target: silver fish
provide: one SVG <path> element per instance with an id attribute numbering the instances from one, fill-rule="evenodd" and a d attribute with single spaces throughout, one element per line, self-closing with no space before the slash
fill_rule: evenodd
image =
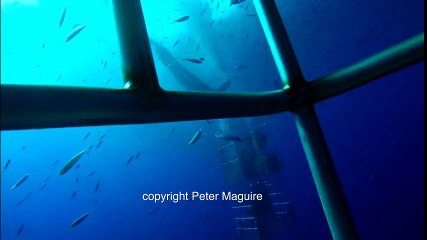
<path id="1" fill-rule="evenodd" d="M 232 5 L 236 5 L 244 2 L 247 0 L 231 0 L 230 2 L 230 6 Z"/>
<path id="2" fill-rule="evenodd" d="M 134 158 L 134 156 L 131 156 L 128 160 L 125 165 L 127 166 L 131 163 Z"/>
<path id="3" fill-rule="evenodd" d="M 38 189 L 38 191 L 42 190 L 43 188 L 47 186 L 47 183 L 43 183 Z"/>
<path id="4" fill-rule="evenodd" d="M 77 192 L 75 191 L 74 191 L 71 196 L 70 199 L 72 199 L 76 196 Z"/>
<path id="5" fill-rule="evenodd" d="M 66 37 L 65 42 L 69 42 L 71 40 L 78 34 L 87 26 L 85 25 L 79 25 L 79 26 L 73 29 L 70 34 Z"/>
<path id="6" fill-rule="evenodd" d="M 8 167 L 10 165 L 11 159 L 8 159 L 3 169 L 4 172 Z"/>
<path id="7" fill-rule="evenodd" d="M 89 136 L 91 133 L 92 132 L 88 132 L 84 137 L 84 140 L 86 140 Z"/>
<path id="8" fill-rule="evenodd" d="M 21 205 L 27 200 L 29 199 L 32 194 L 32 192 L 28 192 L 30 193 L 26 193 L 28 194 L 16 204 L 18 205 L 16 205 L 17 207 Z"/>
<path id="9" fill-rule="evenodd" d="M 103 142 L 103 140 L 100 140 L 96 146 L 95 149 L 99 148 L 99 147 Z"/>
<path id="10" fill-rule="evenodd" d="M 17 233 L 17 237 L 21 234 L 24 229 L 25 225 L 23 223 L 18 230 Z"/>
<path id="11" fill-rule="evenodd" d="M 180 41 L 178 39 L 173 45 L 174 48 Z"/>
<path id="12" fill-rule="evenodd" d="M 202 129 L 199 129 L 193 137 L 188 144 L 190 145 L 196 143 L 200 138 L 202 134 Z"/>
<path id="13" fill-rule="evenodd" d="M 174 21 L 175 22 L 183 22 L 189 19 L 191 17 L 187 16 L 184 16 Z"/>
<path id="14" fill-rule="evenodd" d="M 22 177 L 22 178 L 18 180 L 16 184 L 11 187 L 11 189 L 17 188 L 18 187 L 27 180 L 27 179 L 29 175 L 27 173 L 26 175 Z"/>
<path id="15" fill-rule="evenodd" d="M 61 27 L 64 21 L 66 13 L 66 6 L 63 11 L 62 15 L 59 22 L 59 27 Z"/>
<path id="16" fill-rule="evenodd" d="M 89 213 L 87 213 L 83 214 L 83 215 L 79 217 L 70 224 L 70 228 L 73 228 L 77 226 L 83 222 L 89 215 Z"/>
<path id="17" fill-rule="evenodd" d="M 204 60 L 204 58 L 197 59 L 193 59 L 185 58 L 187 59 L 183 59 L 183 60 L 193 63 L 197 64 L 201 64 Z"/>
<path id="18" fill-rule="evenodd" d="M 63 175 L 69 171 L 80 159 L 85 152 L 87 150 L 85 149 L 83 150 L 71 158 L 71 160 L 67 162 L 63 168 L 60 171 L 59 175 Z"/>
<path id="19" fill-rule="evenodd" d="M 100 183 L 99 179 L 95 187 L 94 192 L 97 192 L 99 189 Z"/>

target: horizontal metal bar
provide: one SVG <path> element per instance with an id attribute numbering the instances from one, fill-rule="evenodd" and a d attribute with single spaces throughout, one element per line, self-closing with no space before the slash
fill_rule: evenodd
<path id="1" fill-rule="evenodd" d="M 418 35 L 389 48 L 348 67 L 314 81 L 308 83 L 312 101 L 316 102 L 321 101 L 334 96 L 348 91 L 387 75 L 402 69 L 410 65 L 424 60 L 424 32 Z"/>
<path id="2" fill-rule="evenodd" d="M 99 89 L 14 85 L 1 85 L 1 130 L 8 130 L 48 128 L 105 125 L 133 124 L 181 121 L 252 116 L 276 113 L 289 110 L 293 104 L 293 98 L 285 94 L 284 90 L 252 94 L 200 93 L 170 92 L 161 91 L 154 95 L 147 96 L 136 90 L 126 89 L 117 90 L 109 89 Z"/>
<path id="3" fill-rule="evenodd" d="M 18 85 L 1 85 L 1 130 L 67 127 L 80 126 L 150 123 L 161 122 L 195 120 L 214 118 L 243 117 L 275 113 L 295 109 L 298 104 L 309 101 L 315 102 L 326 99 L 347 91 L 424 59 L 424 33 L 415 37 L 359 63 L 315 81 L 308 83 L 308 92 L 303 91 L 298 95 L 291 96 L 285 91 L 264 92 L 253 94 L 199 93 L 192 93 L 153 91 L 153 96 L 129 89 L 123 90 L 76 88 Z M 374 68 L 379 66 L 380 70 Z"/>
<path id="4" fill-rule="evenodd" d="M 129 88 L 141 90 L 146 94 L 150 94 L 161 90 L 159 85 L 147 31 L 140 0 L 114 0 L 113 3 L 121 51 L 122 57 L 122 68 L 124 73 L 125 83 Z"/>

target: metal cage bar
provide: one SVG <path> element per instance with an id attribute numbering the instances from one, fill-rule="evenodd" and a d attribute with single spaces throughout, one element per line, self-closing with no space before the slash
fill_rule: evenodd
<path id="1" fill-rule="evenodd" d="M 358 233 L 354 222 L 343 190 L 328 147 L 315 110 L 313 102 L 303 101 L 292 111 L 294 116 L 298 131 L 320 199 L 333 238 L 337 240 L 354 240 L 358 239 Z M 287 73 L 289 88 L 288 90 L 293 94 L 298 94 L 306 89 L 307 83 L 303 77 L 289 38 L 287 34 L 279 12 L 274 1 L 268 0 L 255 0 L 255 5 L 259 16 L 271 50 L 279 70 Z"/>
<path id="2" fill-rule="evenodd" d="M 123 89 L 119 90 L 42 86 L 16 85 L 2 84 L 0 89 L 1 123 L 1 130 L 15 130 L 82 126 L 127 124 L 198 120 L 208 118 L 219 118 L 242 117 L 272 114 L 294 109 L 303 102 L 318 102 L 351 90 L 386 75 L 390 74 L 413 64 L 424 60 L 424 32 L 415 37 L 341 70 L 319 79 L 308 83 L 304 91 L 292 94 L 284 90 L 246 94 L 209 93 L 191 92 L 177 92 L 160 90 L 154 95 L 141 94 L 133 89 Z M 382 70 L 367 78 L 359 75 L 358 69 L 362 69 L 371 75 L 373 66 Z M 188 108 L 190 102 L 194 109 L 204 109 L 204 111 L 194 111 Z M 357 69 L 353 66 L 365 66 Z M 343 71 L 347 74 L 336 74 Z M 400 49 L 395 52 L 391 49 Z M 345 69 L 354 69 L 351 72 Z"/>
<path id="3" fill-rule="evenodd" d="M 122 65 L 125 81 L 125 85 L 127 88 L 136 89 L 146 94 L 152 94 L 158 92 L 160 88 L 153 59 L 145 21 L 140 1 L 133 1 L 114 0 L 114 11 L 119 37 L 120 46 L 122 54 Z"/>

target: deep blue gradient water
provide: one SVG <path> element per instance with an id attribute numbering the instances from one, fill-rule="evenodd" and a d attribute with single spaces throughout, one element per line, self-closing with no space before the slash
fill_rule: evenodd
<path id="1" fill-rule="evenodd" d="M 122 126 L 109 126 L 13 131 L 1 131 L 1 239 L 241 239 L 237 228 L 254 227 L 250 219 L 243 223 L 234 218 L 258 216 L 259 224 L 265 219 L 267 239 L 332 239 L 291 113 L 252 118 Z M 424 239 L 424 63 L 420 63 L 355 90 L 317 104 L 316 109 L 360 235 L 361 239 Z M 279 76 L 251 0 L 231 7 L 228 0 L 197 1 L 159 0 L 142 0 L 147 29 L 153 46 L 157 44 L 169 53 L 177 64 L 169 65 L 173 61 L 160 53 L 160 48 L 153 48 L 153 55 L 161 87 L 170 90 L 201 90 L 186 86 L 190 80 L 189 74 L 202 81 L 211 89 L 216 89 L 228 80 L 232 82 L 227 92 L 252 92 L 281 88 Z M 102 0 L 86 1 L 5 0 L 1 2 L 1 83 L 122 88 L 121 57 L 111 2 Z M 290 0 L 277 2 L 305 77 L 313 80 L 351 64 L 424 31 L 424 2 L 420 0 L 410 1 Z M 190 192 L 194 191 L 216 193 L 227 192 L 246 193 L 258 188 L 260 183 L 270 196 L 271 203 L 287 203 L 283 210 L 264 205 L 258 213 L 235 207 L 247 205 L 229 201 L 191 201 L 156 203 L 140 199 L 143 193 Z M 84 149 L 89 150 L 69 172 L 60 176 L 59 171 L 76 154 Z M 70 41 L 64 41 L 73 29 L 79 26 L 87 26 Z M 69 228 L 74 220 L 88 212 L 88 217 L 75 228 Z M 245 239 L 255 239 L 259 230 L 245 230 Z M 195 144 L 187 144 L 200 128 L 203 134 Z M 286 212 L 282 223 L 270 215 L 281 211 Z M 29 178 L 18 187 L 10 188 L 26 174 Z M 220 133 L 236 137 L 240 140 L 218 139 Z M 176 65 L 182 66 L 187 73 L 177 75 Z M 184 58 L 205 60 L 200 64 L 188 62 Z M 184 16 L 190 16 L 186 21 L 174 22 Z M 59 24 L 65 8 L 64 21 Z"/>

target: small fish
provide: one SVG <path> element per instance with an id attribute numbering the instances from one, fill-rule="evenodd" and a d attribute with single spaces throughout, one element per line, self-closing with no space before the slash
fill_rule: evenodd
<path id="1" fill-rule="evenodd" d="M 168 137 L 172 135 L 175 131 L 175 127 L 172 127 L 168 134 Z"/>
<path id="2" fill-rule="evenodd" d="M 244 2 L 247 0 L 231 0 L 230 2 L 230 6 L 239 4 Z"/>
<path id="3" fill-rule="evenodd" d="M 14 189 L 18 187 L 22 184 L 28 179 L 29 175 L 27 174 L 25 175 L 20 179 L 18 180 L 16 184 L 11 187 L 11 189 Z"/>
<path id="4" fill-rule="evenodd" d="M 105 61 L 103 65 L 103 69 L 104 71 L 107 65 L 107 61 Z"/>
<path id="5" fill-rule="evenodd" d="M 11 162 L 11 159 L 8 159 L 2 171 L 5 171 L 7 169 Z"/>
<path id="6" fill-rule="evenodd" d="M 90 172 L 90 173 L 85 176 L 88 177 L 95 175 L 95 172 Z"/>
<path id="7" fill-rule="evenodd" d="M 23 231 L 25 226 L 23 223 L 19 228 L 16 235 L 18 238 Z"/>
<path id="8" fill-rule="evenodd" d="M 87 150 L 85 149 L 78 153 L 69 160 L 60 171 L 59 174 L 59 175 L 63 175 L 69 171 L 80 159 L 85 152 Z"/>
<path id="9" fill-rule="evenodd" d="M 61 27 L 63 24 L 65 18 L 66 12 L 66 7 L 65 7 L 61 16 L 59 23 L 59 27 Z"/>
<path id="10" fill-rule="evenodd" d="M 148 211 L 147 214 L 148 215 L 154 214 L 155 213 L 160 210 L 160 207 L 154 207 L 154 208 Z"/>
<path id="11" fill-rule="evenodd" d="M 66 38 L 65 41 L 65 42 L 69 42 L 71 40 L 83 30 L 86 26 L 87 25 L 79 25 L 79 26 L 73 29 Z"/>
<path id="12" fill-rule="evenodd" d="M 135 159 L 134 157 L 135 161 L 140 155 L 140 152 L 139 152 L 135 155 Z"/>
<path id="13" fill-rule="evenodd" d="M 76 164 L 75 169 L 76 169 L 80 168 L 80 164 Z"/>
<path id="14" fill-rule="evenodd" d="M 43 43 L 41 48 L 44 49 L 45 47 L 45 43 Z"/>
<path id="15" fill-rule="evenodd" d="M 247 16 L 251 17 L 258 16 L 256 14 L 244 14 Z"/>
<path id="16" fill-rule="evenodd" d="M 17 207 L 21 205 L 27 200 L 29 199 L 32 194 L 31 190 L 28 194 L 27 192 L 27 195 L 17 203 L 16 207 L 17 205 Z"/>
<path id="17" fill-rule="evenodd" d="M 77 226 L 83 222 L 89 215 L 89 213 L 87 213 L 83 214 L 83 215 L 79 217 L 74 221 L 70 224 L 70 228 L 73 228 Z"/>
<path id="18" fill-rule="evenodd" d="M 185 58 L 187 59 L 183 59 L 183 60 L 193 63 L 197 64 L 201 64 L 204 60 L 204 58 L 197 59 L 193 59 Z"/>
<path id="19" fill-rule="evenodd" d="M 50 177 L 49 176 L 45 178 L 43 182 L 44 183 L 46 183 L 49 179 Z"/>
<path id="20" fill-rule="evenodd" d="M 51 165 L 51 166 L 55 166 L 59 161 L 60 160 L 55 160 Z"/>
<path id="21" fill-rule="evenodd" d="M 62 76 L 62 74 L 59 74 L 59 75 L 56 80 L 57 83 L 61 78 Z"/>
<path id="22" fill-rule="evenodd" d="M 95 149 L 99 148 L 100 146 L 103 142 L 103 140 L 100 140 L 96 146 Z"/>
<path id="23" fill-rule="evenodd" d="M 75 191 L 71 194 L 70 199 L 70 200 L 74 198 L 76 196 L 77 192 Z"/>
<path id="24" fill-rule="evenodd" d="M 91 151 L 93 147 L 93 145 L 90 145 L 87 151 L 89 154 L 89 151 Z"/>
<path id="25" fill-rule="evenodd" d="M 208 120 L 205 121 L 210 125 L 213 123 L 208 119 Z"/>
<path id="26" fill-rule="evenodd" d="M 75 180 L 76 183 L 79 183 L 79 181 L 77 177 Z"/>
<path id="27" fill-rule="evenodd" d="M 100 140 L 101 140 L 106 137 L 106 134 L 104 134 L 97 139 Z"/>
<path id="28" fill-rule="evenodd" d="M 215 20 L 212 20 L 209 24 L 208 26 L 210 27 L 211 26 L 215 23 Z"/>
<path id="29" fill-rule="evenodd" d="M 127 166 L 131 163 L 134 158 L 134 156 L 131 156 L 128 160 L 125 165 Z"/>
<path id="30" fill-rule="evenodd" d="M 182 22 L 186 21 L 191 17 L 187 16 L 184 16 L 180 18 L 175 20 L 174 22 Z"/>
<path id="31" fill-rule="evenodd" d="M 21 148 L 21 150 L 25 150 L 26 148 L 26 146 L 24 144 Z"/>
<path id="32" fill-rule="evenodd" d="M 202 129 L 199 129 L 193 137 L 188 144 L 191 145 L 191 144 L 195 144 L 200 138 L 202 134 Z"/>
<path id="33" fill-rule="evenodd" d="M 84 140 L 86 140 L 89 136 L 91 133 L 92 132 L 88 132 L 84 137 Z"/>
<path id="34" fill-rule="evenodd" d="M 208 7 L 208 6 L 204 9 L 203 9 L 200 15 L 201 16 L 207 11 Z"/>
<path id="35" fill-rule="evenodd" d="M 99 179 L 95 187 L 94 191 L 95 193 L 98 192 L 100 186 L 100 182 Z"/>
<path id="36" fill-rule="evenodd" d="M 173 44 L 173 48 L 178 44 L 179 44 L 180 41 L 178 40 Z"/>
<path id="37" fill-rule="evenodd" d="M 46 187 L 47 185 L 48 184 L 44 182 L 38 189 L 38 191 L 39 191 Z"/>

